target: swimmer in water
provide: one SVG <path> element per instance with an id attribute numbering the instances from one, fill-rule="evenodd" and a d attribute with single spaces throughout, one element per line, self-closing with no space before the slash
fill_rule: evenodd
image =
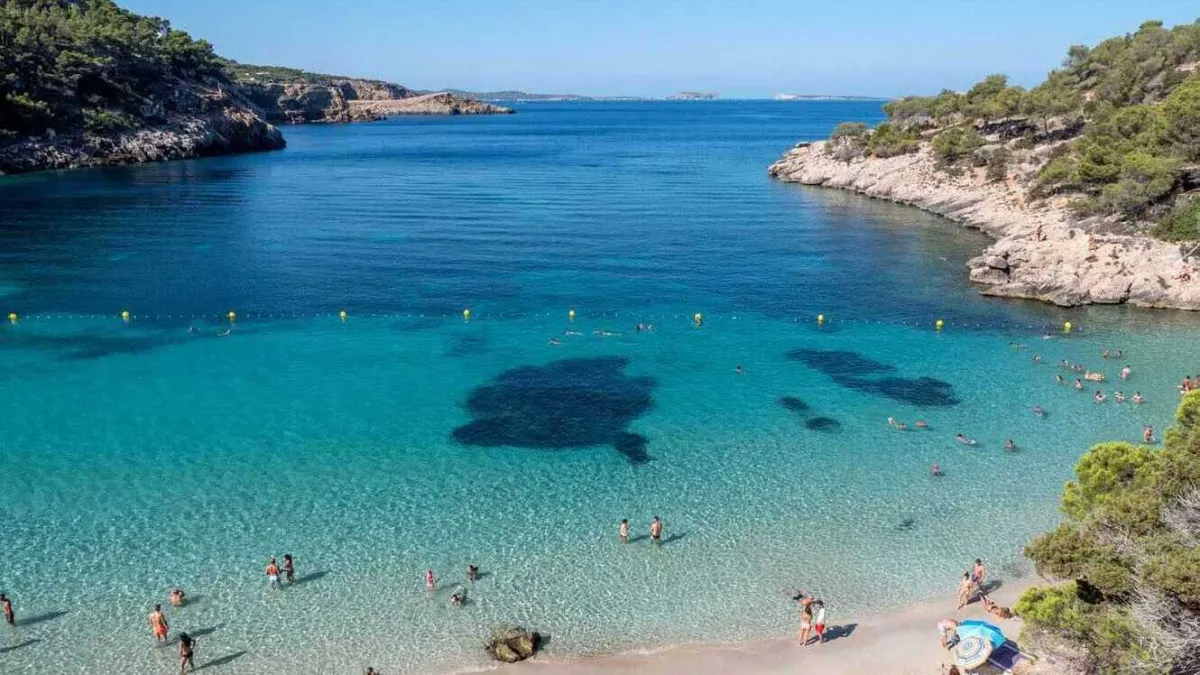
<path id="1" fill-rule="evenodd" d="M 1070 365 L 1068 361 L 1064 359 L 1060 360 L 1060 368 L 1065 369 L 1069 369 Z"/>
<path id="2" fill-rule="evenodd" d="M 551 346 L 561 346 L 561 341 L 557 337 L 553 337 L 548 340 L 548 344 Z"/>
<path id="3" fill-rule="evenodd" d="M 460 607 L 466 602 L 466 591 L 461 587 L 455 589 L 451 596 L 449 601 L 451 606 Z"/>
<path id="4" fill-rule="evenodd" d="M 1106 398 L 1104 394 L 1100 390 L 1096 390 L 1094 395 L 1094 399 L 1095 403 L 1101 403 L 1105 402 Z"/>
<path id="5" fill-rule="evenodd" d="M 738 364 L 735 369 L 736 374 L 740 376 L 745 374 L 745 372 L 742 365 Z"/>
<path id="6" fill-rule="evenodd" d="M 1012 439 L 1008 439 L 1004 446 L 1005 451 L 1010 452 L 1016 451 L 1017 447 Z"/>
<path id="7" fill-rule="evenodd" d="M 928 429 L 929 427 L 928 423 L 918 420 L 915 424 L 916 429 L 917 428 L 924 429 Z"/>
<path id="8" fill-rule="evenodd" d="M 188 334 L 190 335 L 199 333 L 198 329 L 194 326 L 189 326 L 188 330 Z"/>
<path id="9" fill-rule="evenodd" d="M 1036 415 L 1044 417 L 1046 415 L 1046 411 L 1040 406 L 1033 406 L 1032 410 Z"/>
<path id="10" fill-rule="evenodd" d="M 1106 358 L 1104 359 L 1110 358 L 1110 350 L 1106 349 L 1102 351 L 1102 358 Z"/>
<path id="11" fill-rule="evenodd" d="M 1041 362 L 1042 358 L 1038 355 L 1034 355 L 1032 358 L 1032 362 L 1036 364 Z"/>
<path id="12" fill-rule="evenodd" d="M 1128 380 L 1132 373 L 1132 369 L 1129 365 L 1125 365 L 1120 372 L 1120 376 L 1122 380 Z"/>
<path id="13" fill-rule="evenodd" d="M 1084 388 L 1080 379 L 1076 378 L 1073 386 L 1075 390 L 1080 391 L 1082 391 Z"/>
<path id="14" fill-rule="evenodd" d="M 478 565 L 468 565 L 467 572 L 467 577 L 469 582 L 473 583 L 477 580 L 478 576 Z"/>
<path id="15" fill-rule="evenodd" d="M 580 332 L 568 329 L 564 331 L 564 336 L 581 336 L 584 334 Z"/>
<path id="16" fill-rule="evenodd" d="M 1156 443 L 1155 438 L 1153 430 L 1151 426 L 1145 426 L 1143 432 L 1143 439 L 1144 443 L 1151 444 Z"/>
<path id="17" fill-rule="evenodd" d="M 1136 391 L 1131 401 L 1135 404 L 1143 404 L 1144 398 L 1140 391 Z"/>
<path id="18" fill-rule="evenodd" d="M 1117 403 L 1124 403 L 1126 400 L 1126 398 L 1122 391 L 1119 390 L 1114 393 L 1114 398 Z"/>
<path id="19" fill-rule="evenodd" d="M 1060 385 L 1064 383 L 1064 378 L 1060 375 L 1062 374 L 1056 374 L 1055 377 L 1056 383 Z"/>
<path id="20" fill-rule="evenodd" d="M 427 591 L 433 592 L 436 588 L 436 580 L 432 569 L 427 569 L 425 576 L 425 583 Z"/>
<path id="21" fill-rule="evenodd" d="M 887 419 L 887 423 L 888 427 L 895 427 L 896 425 L 896 420 L 892 417 L 888 417 Z"/>
<path id="22" fill-rule="evenodd" d="M 627 544 L 629 543 L 629 524 L 627 519 L 622 519 L 619 526 L 619 537 L 622 543 Z"/>
<path id="23" fill-rule="evenodd" d="M 943 472 L 940 468 L 939 464 L 935 463 L 930 467 L 930 472 L 931 476 L 935 477 L 939 477 L 943 476 Z"/>
<path id="24" fill-rule="evenodd" d="M 904 431 L 908 430 L 908 425 L 904 422 L 897 422 L 896 428 L 899 430 L 904 430 Z"/>
<path id="25" fill-rule="evenodd" d="M 1119 359 L 1123 358 L 1123 351 L 1118 349 L 1115 354 L 1113 358 Z"/>
<path id="26" fill-rule="evenodd" d="M 975 439 L 967 437 L 960 433 L 955 436 L 955 440 L 959 442 L 968 445 L 975 445 L 976 443 Z"/>
<path id="27" fill-rule="evenodd" d="M 169 594 L 168 598 L 171 605 L 177 607 L 183 605 L 186 599 L 186 594 L 181 588 L 174 588 Z"/>
<path id="28" fill-rule="evenodd" d="M 223 331 L 217 333 L 218 338 L 219 337 L 226 337 L 232 334 L 232 327 L 231 327 L 229 328 L 228 328 Z"/>

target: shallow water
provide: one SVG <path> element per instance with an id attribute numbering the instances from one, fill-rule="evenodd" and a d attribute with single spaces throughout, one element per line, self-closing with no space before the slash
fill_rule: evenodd
<path id="1" fill-rule="evenodd" d="M 956 575 L 976 556 L 1018 574 L 1021 545 L 1055 521 L 1057 495 L 1080 451 L 1097 440 L 1138 438 L 1143 424 L 1166 425 L 1177 401 L 1173 384 L 1196 364 L 1194 315 L 1102 307 L 1072 311 L 978 297 L 966 284 L 964 264 L 987 240 L 921 212 L 850 195 L 770 183 L 765 166 L 795 140 L 820 136 L 841 118 L 877 119 L 873 104 L 722 102 L 709 104 L 541 104 L 504 118 L 398 120 L 374 125 L 290 127 L 286 152 L 131 168 L 51 174 L 0 180 L 0 301 L 23 318 L 0 329 L 0 539 L 5 549 L 0 586 L 30 623 L 0 637 L 2 672 L 157 673 L 172 666 L 175 651 L 154 647 L 142 618 L 172 585 L 187 588 L 197 602 L 168 612 L 173 628 L 201 633 L 198 662 L 225 673 L 257 673 L 281 662 L 297 673 L 349 672 L 369 664 L 393 673 L 442 671 L 485 664 L 481 640 L 498 622 L 522 623 L 551 634 L 550 653 L 565 657 L 678 643 L 782 635 L 795 627 L 786 592 L 797 586 L 826 598 L 833 623 L 952 591 Z M 1103 347 L 1123 347 L 1146 405 L 1104 403 L 1053 382 L 1060 357 L 1116 374 L 1120 364 L 1099 358 Z M 300 586 L 268 593 L 261 567 L 286 552 L 296 556 Z M 485 571 L 462 610 L 446 606 L 470 562 Z M 654 514 L 666 522 L 666 542 L 658 549 L 643 536 Z M 930 431 L 889 431 L 887 417 L 931 423 Z M 620 518 L 630 518 L 636 540 L 623 547 L 615 536 Z M 420 576 L 429 567 L 441 578 L 437 594 L 426 594 Z M 231 309 L 239 315 L 232 335 L 217 338 Z M 980 440 L 973 448 L 953 442 L 960 431 Z M 1067 337 L 1057 327 L 1068 318 L 1080 328 Z M 945 478 L 927 477 L 931 462 L 941 463 Z"/>

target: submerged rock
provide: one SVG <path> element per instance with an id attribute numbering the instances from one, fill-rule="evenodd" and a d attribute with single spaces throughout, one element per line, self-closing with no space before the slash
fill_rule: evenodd
<path id="1" fill-rule="evenodd" d="M 537 650 L 540 639 L 539 634 L 520 627 L 500 627 L 494 631 L 492 636 L 486 644 L 485 649 L 495 660 L 507 663 L 513 663 L 530 658 Z"/>

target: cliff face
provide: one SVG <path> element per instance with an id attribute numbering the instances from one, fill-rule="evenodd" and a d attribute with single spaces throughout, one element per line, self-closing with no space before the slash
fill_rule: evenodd
<path id="1" fill-rule="evenodd" d="M 284 148 L 285 142 L 280 130 L 262 119 L 251 104 L 227 85 L 175 80 L 164 85 L 170 93 L 147 99 L 140 124 L 123 130 L 107 133 L 96 133 L 79 130 L 59 132 L 49 128 L 40 135 L 24 137 L 0 143 L 0 175 L 53 169 L 130 164 Z"/>
<path id="2" fill-rule="evenodd" d="M 1028 187 L 1053 145 L 1044 145 L 1032 150 L 1015 152 L 1008 179 L 989 182 L 983 169 L 969 169 L 954 177 L 938 169 L 930 145 L 924 142 L 918 152 L 886 158 L 871 157 L 842 161 L 825 152 L 829 141 L 798 145 L 770 167 L 769 174 L 782 181 L 850 190 L 873 197 L 912 205 L 979 229 L 997 240 L 968 264 L 970 279 L 988 295 L 1038 299 L 1066 307 L 1096 303 L 1126 303 L 1142 306 L 1200 310 L 1200 266 L 1187 256 L 1188 247 L 1115 231 L 1111 222 L 1096 218 L 1076 221 L 1063 198 L 1035 201 L 1028 198 Z"/>
<path id="3" fill-rule="evenodd" d="M 446 93 L 420 95 L 406 87 L 381 81 L 350 79 L 332 79 L 306 80 L 301 79 L 289 82 L 242 81 L 238 85 L 246 97 L 262 110 L 267 120 L 290 123 L 374 121 L 391 115 L 410 115 L 499 114 L 513 113 L 512 109 Z"/>

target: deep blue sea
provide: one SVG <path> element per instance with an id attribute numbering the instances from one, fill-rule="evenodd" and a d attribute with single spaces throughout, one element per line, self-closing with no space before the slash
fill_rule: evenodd
<path id="1" fill-rule="evenodd" d="M 0 327 L 0 589 L 13 599 L 19 626 L 0 633 L 0 673 L 163 673 L 175 666 L 175 647 L 156 648 L 143 617 L 177 585 L 195 601 L 167 612 L 173 628 L 201 634 L 196 661 L 223 673 L 445 672 L 487 665 L 481 643 L 495 623 L 518 623 L 550 634 L 549 658 L 789 634 L 797 618 L 786 597 L 794 586 L 825 597 L 833 622 L 952 593 L 957 575 L 977 556 L 1009 579 L 1028 573 L 1021 546 L 1056 521 L 1057 496 L 1082 450 L 1099 440 L 1140 438 L 1143 425 L 1166 426 L 1177 402 L 1176 381 L 1199 370 L 1195 314 L 1103 307 L 1072 310 L 982 297 L 968 283 L 964 262 L 988 244 L 985 236 L 920 211 L 841 192 L 772 183 L 766 167 L 795 142 L 825 136 L 839 120 L 880 120 L 877 102 L 521 103 L 513 116 L 396 119 L 375 124 L 288 127 L 286 151 L 143 166 L 0 178 L 0 316 L 19 315 Z M 1061 358 L 1105 372 L 1106 404 L 1054 382 Z M 279 593 L 267 590 L 263 565 L 286 552 L 295 556 L 300 583 Z M 447 603 L 470 563 L 484 571 L 461 609 Z M 643 535 L 656 514 L 665 521 L 665 542 L 656 547 Z M 928 422 L 931 430 L 891 431 L 886 418 Z M 1144 406 L 1112 402 L 1115 389 L 1146 394 Z M 636 535 L 627 547 L 616 538 L 623 517 Z M 436 593 L 423 588 L 426 568 L 440 577 Z M 1105 348 L 1125 350 L 1120 362 L 1100 358 Z M 979 439 L 971 448 L 953 441 L 956 432 Z"/>

